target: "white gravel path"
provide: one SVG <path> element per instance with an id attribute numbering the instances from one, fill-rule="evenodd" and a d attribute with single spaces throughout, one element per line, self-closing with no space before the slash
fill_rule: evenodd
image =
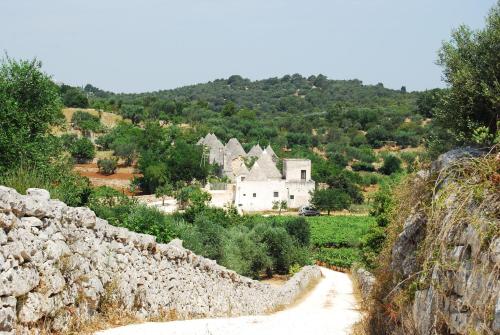
<path id="1" fill-rule="evenodd" d="M 359 320 L 361 316 L 353 292 L 352 282 L 350 277 L 346 274 L 322 268 L 323 278 L 317 285 L 300 303 L 286 310 L 269 315 L 226 318 L 190 320 L 159 323 L 145 323 L 115 328 L 97 333 L 101 335 L 133 335 L 137 334 L 156 335 L 270 335 L 284 334 L 291 335 L 295 334 L 306 335 L 336 335 L 349 334 L 353 324 Z"/>

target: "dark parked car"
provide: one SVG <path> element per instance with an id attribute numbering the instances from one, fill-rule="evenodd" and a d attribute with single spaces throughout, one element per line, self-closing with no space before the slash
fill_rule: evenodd
<path id="1" fill-rule="evenodd" d="M 298 213 L 302 216 L 318 216 L 320 215 L 320 211 L 311 206 L 304 206 L 300 208 Z"/>

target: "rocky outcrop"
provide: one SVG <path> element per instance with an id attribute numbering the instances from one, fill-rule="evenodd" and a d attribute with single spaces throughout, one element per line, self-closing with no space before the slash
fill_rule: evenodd
<path id="1" fill-rule="evenodd" d="M 442 155 L 432 166 L 431 173 L 420 173 L 420 178 L 425 179 L 432 175 L 437 179 L 431 180 L 434 193 L 429 196 L 430 202 L 427 206 L 418 206 L 404 221 L 402 230 L 394 241 L 390 266 L 393 282 L 390 294 L 385 293 L 384 299 L 404 290 L 415 293 L 409 307 L 410 313 L 402 318 L 402 324 L 412 324 L 414 333 L 423 335 L 438 334 L 500 334 L 500 194 L 498 186 L 491 178 L 491 174 L 498 170 L 499 162 L 498 157 L 471 159 L 469 158 L 480 155 L 479 151 L 471 149 L 458 149 Z M 411 322 L 407 322 L 407 317 L 412 318 Z"/>
<path id="2" fill-rule="evenodd" d="M 15 190 L 0 186 L 0 332 L 22 332 L 41 324 L 54 330 L 63 330 L 72 318 L 87 319 L 100 312 L 104 302 L 112 300 L 119 303 L 122 308 L 140 317 L 149 318 L 162 313 L 173 313 L 180 318 L 253 314 L 262 313 L 293 302 L 301 291 L 322 275 L 318 267 L 306 267 L 283 286 L 278 288 L 269 286 L 239 275 L 182 247 L 182 241 L 176 239 L 168 244 L 157 244 L 153 236 L 130 232 L 126 229 L 109 225 L 106 221 L 99 218 L 88 208 L 74 208 L 52 199 L 46 190 L 29 189 L 26 195 L 20 195 Z"/>

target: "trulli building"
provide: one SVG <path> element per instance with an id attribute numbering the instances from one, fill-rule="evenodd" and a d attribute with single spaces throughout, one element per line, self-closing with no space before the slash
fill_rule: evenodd
<path id="1" fill-rule="evenodd" d="M 307 159 L 283 159 L 283 168 L 280 172 L 277 167 L 278 157 L 270 146 L 262 149 L 257 143 L 247 154 L 237 139 L 233 138 L 224 146 L 214 134 L 209 134 L 197 143 L 205 146 L 211 163 L 218 163 L 222 168 L 222 174 L 229 178 L 229 183 L 215 187 L 207 185 L 207 190 L 212 194 L 212 206 L 223 207 L 229 205 L 235 205 L 240 212 L 247 212 L 271 210 L 275 201 L 286 201 L 288 208 L 297 208 L 309 204 L 311 195 L 310 194 L 315 188 L 315 183 L 311 178 L 311 161 Z M 246 165 L 244 159 L 249 157 L 255 157 L 256 161 L 249 170 Z"/>

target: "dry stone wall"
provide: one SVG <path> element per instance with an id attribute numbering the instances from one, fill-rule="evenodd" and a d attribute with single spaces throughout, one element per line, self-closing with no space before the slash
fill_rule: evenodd
<path id="1" fill-rule="evenodd" d="M 99 218 L 88 208 L 72 208 L 57 200 L 51 200 L 48 192 L 40 189 L 29 189 L 26 195 L 21 195 L 12 189 L 0 185 L 0 333 L 23 333 L 42 324 L 54 330 L 63 330 L 75 316 L 81 319 L 87 319 L 99 312 L 101 303 L 107 299 L 116 299 L 124 309 L 144 318 L 152 317 L 165 312 L 174 312 L 178 318 L 255 314 L 262 313 L 293 302 L 303 289 L 322 275 L 320 269 L 315 266 L 306 267 L 283 286 L 278 288 L 249 279 L 225 268 L 182 247 L 182 241 L 175 240 L 167 244 L 157 244 L 153 236 L 130 232 L 126 229 L 109 225 L 106 221 Z"/>

